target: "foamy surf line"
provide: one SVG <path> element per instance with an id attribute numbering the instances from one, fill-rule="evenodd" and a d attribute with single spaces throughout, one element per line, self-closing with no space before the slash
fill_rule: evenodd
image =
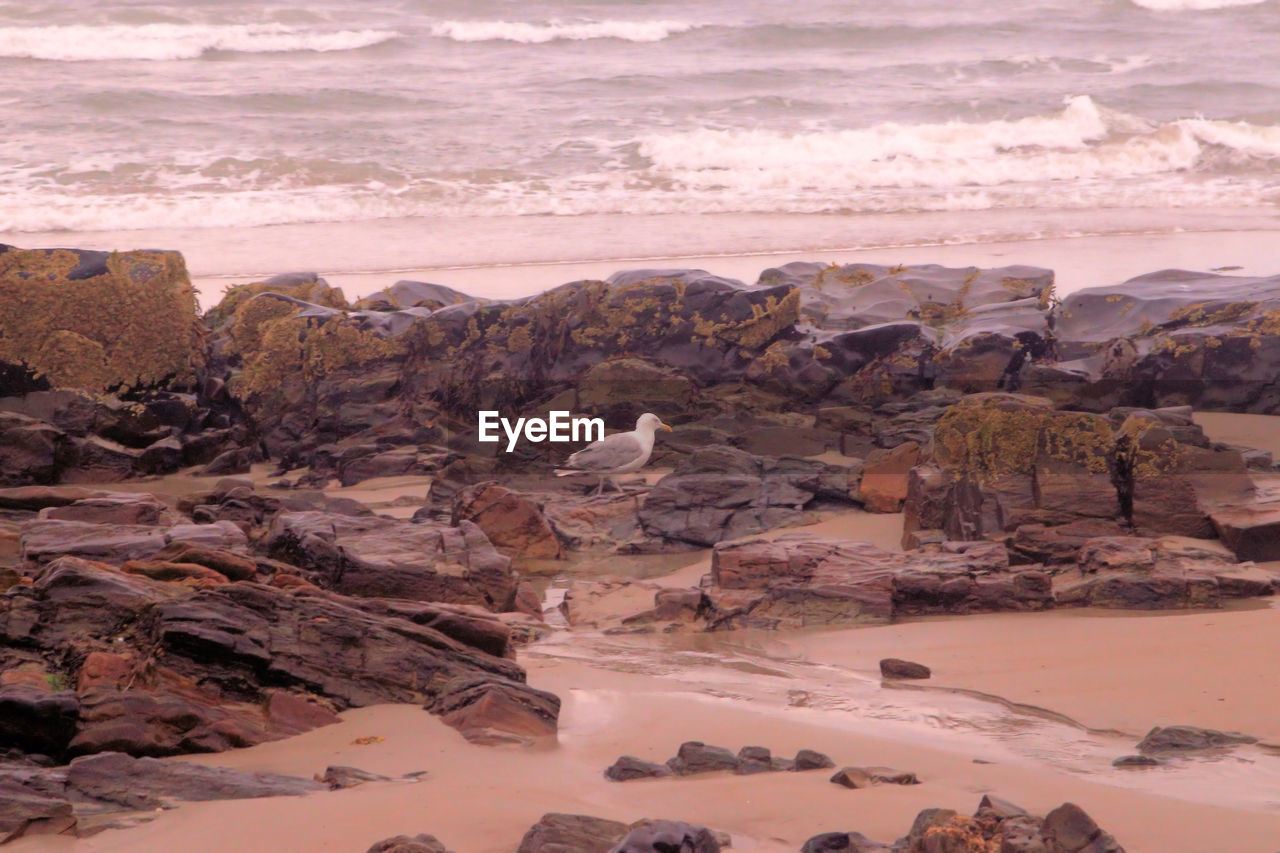
<path id="1" fill-rule="evenodd" d="M 121 25 L 59 25 L 24 27 L 0 26 L 0 58 L 29 59 L 65 62 L 127 60 L 166 61 L 196 59 L 211 51 L 262 53 L 307 51 L 322 52 L 357 50 L 399 37 L 396 31 L 378 29 L 344 30 L 325 32 L 295 28 L 281 24 L 249 24 L 217 25 L 153 23 L 135 26 Z"/>
<path id="2" fill-rule="evenodd" d="M 671 20 L 653 20 L 643 21 L 611 20 L 580 22 L 568 22 L 552 21 L 544 23 L 501 21 L 464 21 L 450 20 L 432 24 L 431 35 L 459 42 L 507 41 L 526 44 L 539 44 L 562 40 L 580 41 L 598 39 L 612 39 L 641 43 L 662 41 L 672 35 L 690 31 L 699 25 L 688 22 Z"/>

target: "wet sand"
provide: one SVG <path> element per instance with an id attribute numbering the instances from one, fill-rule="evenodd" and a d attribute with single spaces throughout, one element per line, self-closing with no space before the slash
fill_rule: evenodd
<path id="1" fill-rule="evenodd" d="M 81 840 L 33 838 L 16 843 L 14 851 L 253 851 L 360 851 L 383 836 L 430 831 L 460 853 L 511 853 L 525 830 L 547 811 L 582 813 L 628 821 L 657 816 L 696 821 L 733 834 L 733 850 L 794 851 L 810 836 L 826 830 L 855 830 L 888 841 L 903 833 L 918 810 L 935 805 L 972 811 L 983 792 L 997 792 L 1041 813 L 1066 800 L 1080 804 L 1134 853 L 1272 853 L 1280 830 L 1280 813 L 1259 808 L 1226 808 L 1119 787 L 1081 775 L 1043 768 L 981 742 L 920 731 L 912 738 L 888 738 L 865 732 L 841 715 L 698 697 L 673 691 L 668 683 L 643 674 L 605 673 L 583 664 L 549 661 L 532 665 L 530 681 L 565 698 L 559 746 L 540 749 L 474 747 L 425 712 L 410 706 L 383 706 L 348 712 L 343 723 L 285 741 L 194 760 L 214 765 L 309 775 L 335 763 L 393 775 L 427 769 L 424 782 L 375 783 L 353 790 L 292 798 L 184 805 L 143 826 Z M 621 753 L 662 760 L 687 738 L 734 746 L 760 743 L 783 755 L 807 746 L 828 752 L 838 763 L 884 764 L 918 772 L 924 784 L 852 791 L 830 784 L 824 771 L 611 783 L 600 772 Z M 383 742 L 361 747 L 352 741 L 363 736 L 383 737 Z"/>
<path id="2" fill-rule="evenodd" d="M 525 749 L 475 746 L 416 706 L 383 706 L 349 711 L 342 724 L 251 749 L 185 759 L 213 765 L 307 775 L 338 763 L 394 776 L 427 769 L 423 782 L 390 782 L 299 798 L 186 804 L 141 826 L 80 839 L 33 837 L 12 844 L 13 851 L 357 851 L 390 834 L 431 832 L 459 853 L 510 853 L 541 814 L 556 810 L 631 821 L 644 817 L 682 818 L 732 833 L 736 850 L 793 851 L 819 831 L 854 830 L 886 841 L 900 836 L 921 808 L 937 806 L 972 812 L 983 793 L 997 793 L 1041 813 L 1067 800 L 1082 806 L 1134 853 L 1274 853 L 1280 836 L 1280 755 L 1250 747 L 1146 771 L 1110 767 L 1153 725 L 1189 724 L 1241 731 L 1280 744 L 1280 680 L 1272 660 L 1280 642 L 1280 605 L 1264 602 L 1224 610 L 1141 613 L 1083 610 L 929 618 L 883 626 L 817 631 L 615 636 L 562 630 L 519 653 L 532 685 L 555 692 L 564 701 L 558 743 Z M 851 791 L 828 783 L 826 771 L 609 783 L 601 773 L 621 753 L 663 761 L 686 739 L 734 747 L 758 743 L 786 756 L 803 747 L 827 752 L 840 764 L 881 764 L 916 772 L 924 784 Z M 769 531 L 770 538 L 799 530 L 898 547 L 903 517 L 854 512 L 826 516 L 812 526 Z M 1198 415 L 1213 438 L 1271 448 L 1275 442 L 1274 418 Z M 330 492 L 363 499 L 382 511 L 419 499 L 427 478 L 394 478 Z M 913 684 L 881 683 L 876 663 L 889 655 L 933 666 L 934 678 Z M 709 567 L 709 552 L 696 552 L 680 570 L 651 580 L 665 585 L 692 585 Z M 175 493 L 217 480 L 182 476 L 164 481 Z M 366 735 L 384 738 L 371 746 L 352 743 Z"/>

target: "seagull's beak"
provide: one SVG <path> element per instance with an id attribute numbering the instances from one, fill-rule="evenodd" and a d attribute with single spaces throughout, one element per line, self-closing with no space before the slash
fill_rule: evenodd
<path id="1" fill-rule="evenodd" d="M 662 429 L 669 432 L 672 431 L 672 427 L 663 423 L 658 426 Z"/>

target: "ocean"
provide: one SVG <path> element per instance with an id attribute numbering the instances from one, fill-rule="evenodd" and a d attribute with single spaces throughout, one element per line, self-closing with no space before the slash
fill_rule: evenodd
<path id="1" fill-rule="evenodd" d="M 1280 2 L 1273 0 L 1022 0 L 1015 2 L 763 0 L 539 2 L 393 0 L 385 3 L 185 2 L 145 3 L 128 0 L 0 1 L 0 241 L 28 244 L 25 234 L 123 233 L 175 229 L 243 229 L 310 223 L 342 224 L 372 235 L 380 221 L 419 227 L 418 260 L 431 261 L 430 235 L 467 232 L 457 224 L 552 216 L 569 233 L 576 217 L 688 217 L 817 214 L 906 221 L 890 230 L 896 242 L 954 240 L 1215 227 L 1216 219 L 1274 227 L 1280 194 Z M 739 242 L 769 241 L 746 229 Z M 916 234 L 912 221 L 939 223 Z"/>

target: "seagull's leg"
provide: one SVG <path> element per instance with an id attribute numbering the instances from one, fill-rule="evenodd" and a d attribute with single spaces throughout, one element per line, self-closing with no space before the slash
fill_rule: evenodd
<path id="1" fill-rule="evenodd" d="M 593 497 L 597 496 L 603 493 L 604 481 L 605 477 L 601 476 L 598 483 L 597 488 L 591 492 L 588 496 Z"/>

